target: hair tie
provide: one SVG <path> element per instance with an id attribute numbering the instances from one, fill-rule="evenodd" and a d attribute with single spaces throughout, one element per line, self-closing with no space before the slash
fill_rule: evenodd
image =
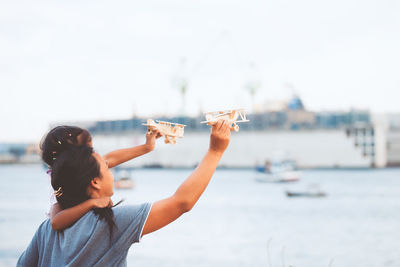
<path id="1" fill-rule="evenodd" d="M 58 198 L 62 196 L 63 194 L 63 192 L 62 187 L 59 187 L 58 190 L 54 191 L 54 195 Z"/>

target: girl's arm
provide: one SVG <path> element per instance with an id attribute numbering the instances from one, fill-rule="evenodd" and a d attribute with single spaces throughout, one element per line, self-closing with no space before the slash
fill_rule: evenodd
<path id="1" fill-rule="evenodd" d="M 111 152 L 102 157 L 107 161 L 109 168 L 111 168 L 130 160 L 137 157 L 141 156 L 154 150 L 155 146 L 155 140 L 163 135 L 157 130 L 153 131 L 148 131 L 146 134 L 146 142 L 145 144 L 130 148 L 117 150 Z"/>
<path id="2" fill-rule="evenodd" d="M 89 199 L 73 207 L 63 210 L 59 204 L 57 203 L 52 206 L 50 213 L 51 227 L 52 225 L 53 230 L 62 230 L 70 226 L 82 217 L 86 213 L 94 208 L 102 208 L 113 205 L 112 201 L 111 201 L 110 197 L 105 197 L 101 198 L 95 198 Z"/>

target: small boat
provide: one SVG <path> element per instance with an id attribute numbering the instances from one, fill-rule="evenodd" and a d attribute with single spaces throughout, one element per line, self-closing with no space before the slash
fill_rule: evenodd
<path id="1" fill-rule="evenodd" d="M 119 178 L 114 181 L 115 188 L 120 189 L 131 189 L 134 187 L 134 183 L 133 179 L 132 179 L 127 171 L 123 171 L 119 176 Z"/>
<path id="2" fill-rule="evenodd" d="M 296 182 L 300 180 L 301 172 L 296 170 L 296 166 L 294 161 L 288 160 L 272 162 L 267 161 L 265 166 L 257 166 L 256 170 L 264 174 L 256 178 L 257 182 L 262 182 L 279 183 Z"/>
<path id="3" fill-rule="evenodd" d="M 318 185 L 311 185 L 308 190 L 302 191 L 291 191 L 287 190 L 286 193 L 287 197 L 326 197 L 327 194 L 320 189 Z"/>
<path id="4" fill-rule="evenodd" d="M 303 191 L 305 192 L 300 192 L 286 191 L 286 195 L 289 197 L 325 197 L 326 195 L 326 193 L 322 192 L 309 192 Z"/>

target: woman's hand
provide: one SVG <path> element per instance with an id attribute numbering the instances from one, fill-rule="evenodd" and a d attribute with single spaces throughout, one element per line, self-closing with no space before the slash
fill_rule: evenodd
<path id="1" fill-rule="evenodd" d="M 224 120 L 221 120 L 212 126 L 212 130 L 210 138 L 210 143 L 209 150 L 216 153 L 220 154 L 224 153 L 224 152 L 228 146 L 230 139 L 230 134 L 231 128 L 228 123 Z"/>
<path id="2" fill-rule="evenodd" d="M 148 129 L 147 133 L 146 134 L 146 144 L 145 144 L 148 150 L 150 151 L 154 150 L 155 146 L 155 140 L 163 136 L 160 131 L 156 129 L 152 130 Z"/>
<path id="3" fill-rule="evenodd" d="M 101 208 L 112 207 L 113 205 L 113 203 L 110 197 L 103 197 L 99 198 L 92 198 L 91 200 L 93 209 L 94 208 Z"/>

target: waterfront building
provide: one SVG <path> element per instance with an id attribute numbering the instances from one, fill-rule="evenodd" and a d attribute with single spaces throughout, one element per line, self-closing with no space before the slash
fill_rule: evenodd
<path id="1" fill-rule="evenodd" d="M 331 111 L 315 112 L 307 110 L 299 97 L 295 95 L 286 101 L 271 101 L 262 106 L 255 106 L 255 112 L 247 116 L 251 123 L 240 123 L 240 133 L 232 133 L 232 141 L 221 162 L 221 166 L 232 167 L 252 167 L 273 160 L 290 159 L 296 161 L 299 167 L 308 168 L 344 168 L 400 166 L 400 117 L 394 114 L 391 119 L 378 117 L 373 118 L 368 110 Z M 151 166 L 180 167 L 192 167 L 197 164 L 208 145 L 209 133 L 209 126 L 199 123 L 205 119 L 203 114 L 193 117 L 186 116 L 158 117 L 153 119 L 174 122 L 187 125 L 185 129 L 185 138 L 177 140 L 177 145 L 167 145 L 158 141 L 157 149 L 150 156 L 146 155 L 129 163 L 136 167 Z M 87 128 L 93 135 L 96 149 L 101 153 L 105 153 L 115 149 L 138 145 L 145 141 L 145 128 L 142 124 L 146 122 L 148 118 L 133 117 L 125 120 L 112 120 L 81 123 L 71 123 Z"/>
<path id="2" fill-rule="evenodd" d="M 256 112 L 247 116 L 251 123 L 240 123 L 240 133 L 232 133 L 232 143 L 221 162 L 222 166 L 233 167 L 251 167 L 275 159 L 291 159 L 296 161 L 299 167 L 307 168 L 322 167 L 367 167 L 376 166 L 375 143 L 375 133 L 369 112 L 364 110 L 356 110 L 333 112 L 314 112 L 306 110 L 304 105 L 300 98 L 294 96 L 287 101 L 267 105 L 264 109 L 256 108 Z M 173 146 L 160 143 L 151 156 L 145 156 L 135 160 L 131 164 L 139 166 L 191 167 L 197 164 L 208 144 L 209 132 L 209 126 L 199 123 L 205 119 L 203 113 L 195 117 L 178 116 L 174 117 L 159 117 L 155 119 L 185 124 L 185 138 L 177 140 L 177 144 Z M 143 142 L 145 129 L 142 123 L 146 122 L 147 118 L 134 117 L 126 120 L 114 120 L 93 122 L 85 125 L 94 136 L 94 141 L 98 150 L 104 153 L 116 148 L 137 145 Z"/>

